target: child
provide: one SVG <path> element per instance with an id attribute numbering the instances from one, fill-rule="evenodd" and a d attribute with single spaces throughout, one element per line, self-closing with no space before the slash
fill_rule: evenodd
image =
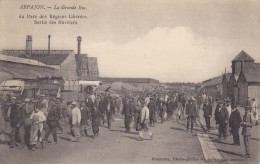
<path id="1" fill-rule="evenodd" d="M 32 132 L 31 139 L 31 145 L 30 150 L 35 150 L 37 148 L 36 145 L 39 140 L 41 143 L 42 148 L 43 148 L 43 144 L 41 136 L 41 133 L 43 129 L 43 124 L 46 119 L 46 118 L 43 112 L 41 111 L 40 110 L 40 104 L 38 103 L 36 103 L 34 107 L 34 110 L 31 116 L 31 118 L 33 121 L 32 125 L 32 129 L 31 134 Z"/>
<path id="2" fill-rule="evenodd" d="M 94 137 L 99 135 L 99 130 L 100 120 L 101 114 L 99 110 L 97 110 L 97 108 L 94 104 L 92 113 L 91 118 L 92 116 L 92 128 L 93 132 L 94 136 L 93 134 L 93 139 L 96 138 Z"/>

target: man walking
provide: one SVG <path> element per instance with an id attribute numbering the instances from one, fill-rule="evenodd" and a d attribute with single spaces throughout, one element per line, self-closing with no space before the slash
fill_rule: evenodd
<path id="1" fill-rule="evenodd" d="M 22 126 L 24 122 L 23 113 L 22 108 L 17 105 L 16 101 L 16 97 L 11 97 L 11 105 L 10 118 L 10 122 L 12 130 L 11 133 L 11 141 L 10 148 L 14 148 L 16 145 L 19 149 L 20 148 L 24 145 L 18 145 L 18 141 L 19 142 L 23 144 L 24 143 L 24 139 L 22 138 L 21 140 L 20 136 L 20 132 L 19 134 L 20 129 Z"/>
<path id="2" fill-rule="evenodd" d="M 124 101 L 123 108 L 123 113 L 125 117 L 125 124 L 126 132 L 129 133 L 130 131 L 130 126 L 132 117 L 131 104 L 131 99 L 130 101 L 127 97 Z"/>
<path id="3" fill-rule="evenodd" d="M 71 129 L 72 135 L 73 137 L 72 142 L 79 142 L 80 136 L 79 128 L 81 120 L 81 112 L 79 108 L 77 106 L 77 102 L 75 101 L 73 101 L 71 105 Z"/>
<path id="4" fill-rule="evenodd" d="M 233 108 L 230 116 L 229 123 L 231 129 L 231 133 L 233 136 L 233 141 L 234 143 L 232 144 L 236 145 L 240 145 L 239 132 L 240 124 L 242 121 L 239 110 L 238 110 L 236 106 L 235 108 Z"/>
<path id="5" fill-rule="evenodd" d="M 110 96 L 109 98 L 108 96 L 107 101 L 105 105 L 105 110 L 107 118 L 108 128 L 111 129 L 112 115 L 113 115 L 115 111 L 115 107 L 113 103 L 112 102 Z"/>
<path id="6" fill-rule="evenodd" d="M 153 136 L 153 135 L 151 131 L 148 127 L 149 114 L 149 110 L 147 106 L 149 102 L 149 101 L 146 100 L 144 103 L 143 107 L 141 111 L 141 130 L 139 132 L 139 137 L 138 141 L 143 141 L 143 131 L 146 131 L 150 137 L 151 141 Z"/>
<path id="7" fill-rule="evenodd" d="M 209 100 L 206 100 L 205 104 L 203 106 L 204 116 L 207 129 L 207 131 L 209 131 L 211 127 L 210 124 L 210 119 L 212 116 L 212 106 L 209 102 Z"/>
<path id="8" fill-rule="evenodd" d="M 151 98 L 149 104 L 148 103 L 149 114 L 150 126 L 154 127 L 155 126 L 155 122 L 156 116 L 155 117 L 156 112 L 155 114 L 156 110 L 156 105 L 153 98 Z"/>
<path id="9" fill-rule="evenodd" d="M 219 105 L 220 108 L 219 113 L 219 137 L 218 135 L 219 139 L 220 139 L 223 134 L 224 139 L 226 139 L 227 135 L 227 125 L 229 117 L 229 114 L 227 109 L 226 106 L 223 105 L 223 102 L 220 102 Z"/>
<path id="10" fill-rule="evenodd" d="M 196 104 L 194 103 L 192 99 L 189 99 L 187 104 L 186 106 L 186 110 L 185 114 L 186 112 L 187 121 L 187 125 L 186 129 L 188 132 L 189 127 L 189 123 L 191 123 L 191 134 L 193 130 L 193 123 L 197 112 L 196 108 Z"/>
<path id="11" fill-rule="evenodd" d="M 46 131 L 44 139 L 45 142 L 51 142 L 48 140 L 50 133 L 52 133 L 53 139 L 56 144 L 58 140 L 57 139 L 57 130 L 58 124 L 60 117 L 60 113 L 59 113 L 56 105 L 54 101 L 51 101 L 49 105 L 49 113 L 48 113 L 46 121 L 47 125 Z"/>

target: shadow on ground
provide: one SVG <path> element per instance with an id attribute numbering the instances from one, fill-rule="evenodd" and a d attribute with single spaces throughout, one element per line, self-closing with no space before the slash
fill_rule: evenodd
<path id="1" fill-rule="evenodd" d="M 225 153 L 232 155 L 239 156 L 240 157 L 244 157 L 242 156 L 244 155 L 233 152 L 221 149 L 216 149 L 220 152 Z"/>
<path id="2" fill-rule="evenodd" d="M 186 132 L 185 130 L 181 128 L 171 127 L 172 130 L 176 130 Z"/>
<path id="3" fill-rule="evenodd" d="M 60 139 L 63 140 L 67 141 L 71 141 L 71 138 L 59 136 Z"/>

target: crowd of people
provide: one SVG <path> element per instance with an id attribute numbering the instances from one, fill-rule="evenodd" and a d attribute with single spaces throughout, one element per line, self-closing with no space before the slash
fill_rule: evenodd
<path id="1" fill-rule="evenodd" d="M 211 125 L 211 120 L 214 110 L 214 116 L 218 130 L 218 137 L 227 139 L 230 132 L 233 137 L 234 145 L 240 145 L 239 132 L 239 128 L 242 127 L 242 134 L 246 152 L 244 157 L 250 157 L 250 146 L 249 146 L 251 131 L 252 128 L 258 120 L 257 106 L 255 100 L 247 101 L 245 108 L 245 113 L 242 119 L 237 106 L 232 106 L 229 98 L 222 100 L 215 99 L 217 104 L 213 111 L 213 98 L 205 94 L 199 94 L 195 96 L 191 95 L 186 95 L 182 93 L 128 93 L 121 96 L 114 97 L 109 94 L 89 95 L 85 100 L 80 102 L 76 101 L 67 102 L 59 98 L 42 95 L 32 100 L 26 97 L 23 101 L 13 96 L 6 96 L 0 102 L 1 109 L 0 112 L 0 135 L 4 133 L 10 136 L 9 148 L 23 148 L 27 146 L 29 150 L 35 150 L 39 148 L 45 148 L 47 144 L 52 142 L 49 139 L 50 134 L 52 134 L 54 143 L 58 143 L 57 132 L 63 133 L 63 126 L 70 125 L 71 135 L 72 137 L 71 142 L 80 142 L 80 138 L 84 136 L 92 137 L 94 139 L 99 136 L 99 128 L 101 125 L 110 129 L 116 113 L 124 117 L 125 132 L 130 134 L 131 128 L 131 121 L 135 122 L 133 130 L 140 132 L 138 141 L 144 141 L 144 132 L 147 132 L 151 139 L 154 137 L 150 127 L 154 127 L 156 124 L 160 124 L 173 119 L 178 121 L 182 119 L 187 120 L 186 131 L 193 133 L 194 124 L 201 127 L 206 133 L 213 129 Z M 206 126 L 203 126 L 199 117 L 199 110 L 203 110 L 203 114 Z M 5 132 L 5 124 L 10 121 L 11 133 Z M 89 132 L 93 133 L 90 136 Z"/>

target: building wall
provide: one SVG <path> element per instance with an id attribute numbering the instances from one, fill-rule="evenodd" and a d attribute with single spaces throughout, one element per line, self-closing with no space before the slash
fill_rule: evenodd
<path id="1" fill-rule="evenodd" d="M 238 100 L 240 105 L 244 105 L 247 99 L 248 95 L 248 84 L 243 73 L 242 73 L 239 78 L 237 82 L 238 88 Z"/>
<path id="2" fill-rule="evenodd" d="M 99 72 L 97 58 L 95 57 L 88 57 L 88 61 L 89 75 L 89 80 L 98 80 L 99 78 Z"/>
<path id="3" fill-rule="evenodd" d="M 58 71 L 61 76 L 62 76 L 64 80 L 77 80 L 78 78 L 76 68 L 76 63 L 75 56 L 72 54 L 70 54 L 63 62 L 60 66 L 60 70 Z"/>
<path id="4" fill-rule="evenodd" d="M 258 105 L 259 107 L 260 105 L 260 86 L 248 86 L 248 96 L 250 99 L 251 100 L 253 98 L 255 98 Z"/>
<path id="5" fill-rule="evenodd" d="M 99 73 L 97 59 L 96 57 L 88 57 L 87 54 L 76 54 L 75 57 L 77 65 L 77 75 L 78 75 L 80 80 L 98 80 L 99 76 Z"/>
<path id="6" fill-rule="evenodd" d="M 240 74 L 242 67 L 243 64 L 243 70 L 250 69 L 254 68 L 254 64 L 253 60 L 252 62 L 244 62 L 238 61 L 234 61 L 232 62 L 232 66 L 233 70 L 232 68 L 232 73 L 236 75 L 237 76 Z"/>
<path id="7" fill-rule="evenodd" d="M 228 82 L 226 78 L 224 77 L 222 85 L 222 90 L 223 98 L 229 97 L 228 94 Z"/>

